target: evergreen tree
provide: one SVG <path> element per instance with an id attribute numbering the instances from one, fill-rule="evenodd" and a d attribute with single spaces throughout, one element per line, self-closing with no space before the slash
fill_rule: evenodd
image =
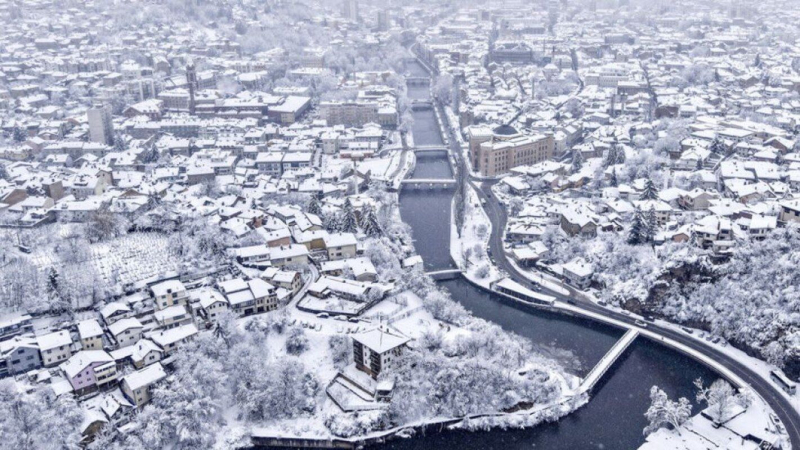
<path id="1" fill-rule="evenodd" d="M 651 179 L 647 179 L 644 190 L 641 197 L 644 200 L 658 200 L 658 190 L 655 185 Z"/>
<path id="2" fill-rule="evenodd" d="M 633 220 L 629 232 L 627 242 L 631 245 L 638 245 L 642 243 L 642 236 L 643 230 L 645 226 L 643 217 L 641 211 L 637 208 L 634 213 Z"/>
<path id="3" fill-rule="evenodd" d="M 618 146 L 616 152 L 616 163 L 617 165 L 625 163 L 626 159 L 624 148 L 620 146 Z"/>
<path id="4" fill-rule="evenodd" d="M 616 143 L 612 143 L 607 153 L 603 163 L 603 167 L 608 167 L 616 164 L 618 157 L 617 153 L 618 151 Z"/>
<path id="5" fill-rule="evenodd" d="M 618 180 L 616 172 L 616 168 L 612 169 L 610 180 L 610 186 L 615 187 L 619 186 L 618 185 Z"/>
<path id="6" fill-rule="evenodd" d="M 582 152 L 579 150 L 573 150 L 572 169 L 572 173 L 576 173 L 580 171 L 583 166 L 583 159 Z"/>
<path id="7" fill-rule="evenodd" d="M 374 210 L 371 206 L 367 206 L 362 213 L 361 223 L 361 227 L 364 232 L 367 236 L 374 237 L 378 236 L 382 234 L 382 229 L 379 222 L 376 214 Z"/>
<path id="8" fill-rule="evenodd" d="M 17 126 L 13 128 L 13 140 L 18 143 L 20 143 L 26 141 L 28 136 L 24 129 L 18 126 Z"/>
<path id="9" fill-rule="evenodd" d="M 345 202 L 343 206 L 341 221 L 340 231 L 345 232 L 353 233 L 357 232 L 358 226 L 358 222 L 355 210 L 352 205 L 349 198 Z"/>
<path id="10" fill-rule="evenodd" d="M 322 210 L 320 202 L 318 196 L 314 195 L 309 201 L 306 209 L 309 214 L 313 214 L 318 216 L 321 214 Z"/>
<path id="11" fill-rule="evenodd" d="M 336 232 L 340 231 L 341 225 L 340 215 L 336 213 L 330 213 L 323 216 L 323 225 L 325 229 L 331 232 Z"/>
<path id="12" fill-rule="evenodd" d="M 655 211 L 652 206 L 646 213 L 644 217 L 644 221 L 642 231 L 641 242 L 652 243 L 654 240 L 657 228 L 657 221 Z"/>

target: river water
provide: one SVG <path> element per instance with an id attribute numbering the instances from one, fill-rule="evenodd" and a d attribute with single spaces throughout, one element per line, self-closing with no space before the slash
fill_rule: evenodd
<path id="1" fill-rule="evenodd" d="M 693 380 L 700 377 L 706 380 L 717 379 L 713 371 L 682 355 L 640 337 L 598 384 L 588 404 L 560 421 L 524 430 L 496 430 L 484 432 L 449 431 L 393 441 L 375 448 L 406 450 L 435 448 L 442 450 L 477 449 L 562 449 L 567 450 L 590 449 L 635 449 L 645 441 L 642 432 L 647 423 L 643 415 L 649 405 L 649 389 L 656 384 L 673 398 L 681 396 L 694 400 Z M 605 354 L 622 334 L 620 330 L 595 322 L 526 308 L 480 290 L 462 279 L 457 279 L 440 283 L 454 298 L 476 316 L 495 323 L 510 331 L 530 339 L 538 349 L 562 361 L 570 372 L 583 376 Z M 403 220 L 411 226 L 416 249 L 423 259 L 427 270 L 453 267 L 449 254 L 450 210 L 453 191 L 440 189 L 415 190 L 406 188 L 400 195 L 400 209 Z M 432 111 L 416 111 L 414 115 L 414 140 L 417 145 L 441 144 L 442 140 Z M 452 174 L 446 155 L 442 153 L 419 156 L 413 178 L 450 178 Z M 427 88 L 409 88 L 411 98 L 427 98 Z M 424 70 L 415 63 L 409 69 L 413 76 L 425 75 Z"/>

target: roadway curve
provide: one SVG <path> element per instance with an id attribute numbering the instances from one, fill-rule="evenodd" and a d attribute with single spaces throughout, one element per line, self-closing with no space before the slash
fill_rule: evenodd
<path id="1" fill-rule="evenodd" d="M 800 415 L 778 387 L 761 376 L 748 366 L 720 351 L 680 331 L 648 323 L 647 329 L 686 346 L 715 360 L 726 367 L 743 380 L 766 401 L 783 423 L 792 444 L 800 444 Z M 495 183 L 487 182 L 478 187 L 471 181 L 481 199 L 486 201 L 486 210 L 492 224 L 492 231 L 489 246 L 496 265 L 517 282 L 556 297 L 563 301 L 569 300 L 574 307 L 626 323 L 634 327 L 636 319 L 601 306 L 576 294 L 571 288 L 569 298 L 539 286 L 535 286 L 511 264 L 503 248 L 503 236 L 507 219 L 505 208 L 491 191 L 491 186 Z"/>
<path id="2" fill-rule="evenodd" d="M 470 176 L 464 160 L 462 150 L 452 129 L 448 126 L 446 130 L 449 136 L 449 145 L 457 163 L 459 172 L 464 175 L 456 178 L 469 182 L 481 199 L 486 201 L 485 209 L 492 224 L 492 230 L 489 244 L 489 248 L 497 266 L 504 271 L 515 281 L 529 288 L 535 288 L 562 301 L 566 301 L 577 309 L 589 312 L 622 322 L 630 326 L 637 326 L 634 318 L 606 308 L 582 297 L 573 289 L 569 289 L 570 295 L 566 297 L 539 286 L 535 286 L 510 263 L 503 247 L 503 237 L 507 219 L 505 208 L 492 192 L 491 188 L 497 181 L 485 181 L 479 186 Z M 647 329 L 662 336 L 673 340 L 720 363 L 749 385 L 754 391 L 764 399 L 781 421 L 786 430 L 792 445 L 800 445 L 800 415 L 778 387 L 741 362 L 698 340 L 682 332 L 649 323 Z M 435 105 L 444 121 L 444 111 L 440 102 L 434 101 Z"/>

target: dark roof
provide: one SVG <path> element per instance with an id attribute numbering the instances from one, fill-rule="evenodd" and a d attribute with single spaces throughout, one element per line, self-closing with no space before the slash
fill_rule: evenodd
<path id="1" fill-rule="evenodd" d="M 493 130 L 494 135 L 508 136 L 518 134 L 518 131 L 513 127 L 509 125 L 500 125 Z"/>

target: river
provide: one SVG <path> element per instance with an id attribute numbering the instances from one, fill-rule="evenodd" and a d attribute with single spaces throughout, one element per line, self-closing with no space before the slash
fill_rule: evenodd
<path id="1" fill-rule="evenodd" d="M 406 450 L 436 448 L 442 450 L 475 449 L 607 449 L 635 449 L 645 441 L 641 431 L 647 424 L 644 414 L 649 405 L 649 389 L 656 384 L 673 398 L 684 396 L 694 401 L 693 380 L 699 377 L 709 381 L 718 378 L 711 370 L 683 355 L 640 337 L 596 387 L 588 404 L 560 421 L 523 430 L 496 430 L 484 432 L 449 431 L 393 441 L 373 448 Z M 522 307 L 478 289 L 461 278 L 440 283 L 460 303 L 476 316 L 495 323 L 507 330 L 529 338 L 538 349 L 562 361 L 570 372 L 582 376 L 604 355 L 622 334 L 620 330 L 595 322 Z M 400 195 L 400 209 L 403 220 L 410 225 L 417 252 L 421 255 L 428 270 L 452 267 L 449 251 L 450 210 L 453 191 L 440 189 L 422 190 L 405 189 Z M 442 140 L 432 111 L 415 111 L 413 131 L 415 143 L 419 145 L 441 144 Z M 452 172 L 443 153 L 419 156 L 413 178 L 451 178 Z M 409 88 L 410 98 L 427 98 L 427 88 Z M 424 70 L 416 63 L 408 65 L 412 76 L 423 76 Z"/>

